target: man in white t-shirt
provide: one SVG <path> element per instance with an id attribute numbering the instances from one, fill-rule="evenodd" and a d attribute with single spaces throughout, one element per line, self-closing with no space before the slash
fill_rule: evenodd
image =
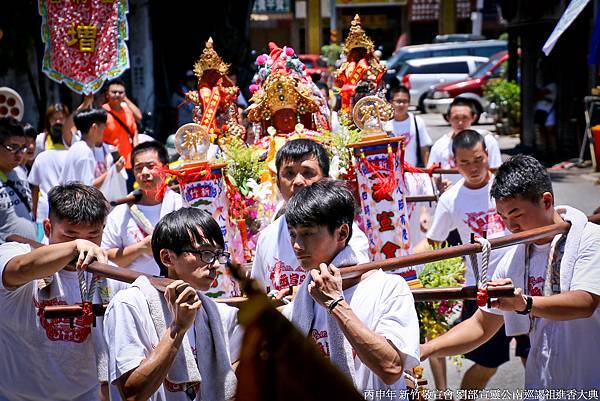
<path id="1" fill-rule="evenodd" d="M 341 272 L 345 266 L 358 264 L 357 251 L 349 244 L 356 207 L 354 196 L 343 182 L 323 179 L 294 193 L 286 208 L 286 215 L 292 247 L 303 268 L 308 274 L 293 302 L 284 308 L 283 313 L 306 335 L 314 340 L 325 356 L 339 369 L 353 380 L 358 391 L 394 391 L 399 397 L 405 387 L 403 372 L 418 365 L 419 351 L 419 334 L 418 321 L 411 292 L 405 280 L 401 276 L 387 274 L 378 269 L 363 274 L 358 283 L 354 280 L 342 281 Z"/>
<path id="2" fill-rule="evenodd" d="M 65 158 L 61 183 L 67 183 L 73 181 L 79 181 L 87 185 L 100 188 L 108 174 L 108 169 L 112 164 L 113 160 L 108 147 L 103 145 L 103 133 L 106 123 L 107 115 L 105 110 L 101 109 L 82 109 L 74 113 L 73 119 L 76 127 L 81 133 L 81 140 L 73 144 L 69 149 Z M 122 157 L 115 164 L 117 171 L 121 172 L 125 161 Z"/>
<path id="3" fill-rule="evenodd" d="M 390 90 L 390 101 L 394 110 L 394 118 L 386 123 L 384 129 L 396 137 L 403 137 L 405 146 L 405 159 L 410 165 L 421 167 L 426 166 L 428 162 L 430 149 L 433 142 L 430 137 L 423 119 L 408 112 L 410 100 L 410 93 L 409 89 L 402 85 Z"/>
<path id="4" fill-rule="evenodd" d="M 495 202 L 490 195 L 492 175 L 489 171 L 487 150 L 484 138 L 475 130 L 463 130 L 454 137 L 452 143 L 454 158 L 462 179 L 441 195 L 436 208 L 432 224 L 427 235 L 429 241 L 433 244 L 442 244 L 452 229 L 457 229 L 462 243 L 469 243 L 471 233 L 489 238 L 501 237 L 509 234 L 501 218 L 497 213 Z M 461 389 L 483 389 L 498 367 L 509 360 L 509 347 L 510 339 L 500 330 L 491 340 L 464 356 L 476 363 L 466 371 L 461 384 Z M 488 269 L 488 279 L 492 277 L 497 264 L 506 251 L 506 248 L 491 251 Z M 477 309 L 476 301 L 468 300 L 463 302 L 462 319 L 468 319 Z M 467 257 L 467 270 L 465 276 L 465 286 L 477 285 L 471 263 Z M 522 347 L 526 347 L 526 339 L 519 339 L 518 355 L 525 358 L 528 356 L 521 351 Z M 478 266 L 482 266 L 480 253 L 478 257 Z"/>
<path id="5" fill-rule="evenodd" d="M 471 318 L 464 321 L 445 334 L 422 346 L 421 351 L 422 358 L 462 353 L 470 350 L 486 341 L 504 325 L 508 335 L 530 333 L 531 347 L 525 370 L 525 389 L 546 390 L 566 390 L 566 394 L 554 398 L 569 399 L 569 391 L 599 390 L 600 382 L 597 366 L 600 355 L 598 335 L 600 331 L 600 272 L 597 255 L 600 248 L 600 227 L 588 221 L 584 213 L 569 207 L 555 206 L 551 180 L 543 166 L 534 157 L 518 155 L 505 162 L 498 170 L 490 194 L 495 198 L 498 212 L 511 232 L 516 233 L 566 221 L 570 223 L 569 233 L 537 240 L 532 245 L 520 244 L 508 251 L 497 265 L 491 285 L 502 285 L 513 282 L 515 289 L 515 298 L 503 298 L 492 301 L 492 308 L 479 308 Z M 548 398 L 547 392 L 534 392 L 529 398 Z"/>
<path id="6" fill-rule="evenodd" d="M 63 144 L 53 144 L 49 146 L 35 158 L 28 179 L 32 189 L 33 207 L 33 213 L 37 222 L 42 223 L 48 216 L 49 207 L 48 204 L 48 193 L 50 189 L 60 184 L 67 152 Z"/>
<path id="7" fill-rule="evenodd" d="M 296 257 L 291 245 L 285 216 L 281 216 L 263 230 L 257 243 L 256 252 L 251 273 L 251 277 L 259 281 L 266 289 L 280 291 L 302 284 L 307 274 Z M 309 139 L 297 139 L 288 142 L 279 150 L 276 157 L 277 179 L 278 188 L 285 203 L 299 189 L 312 184 L 329 175 L 329 158 L 323 146 Z M 353 223 L 352 237 L 349 242 L 357 250 L 360 263 L 365 263 L 370 261 L 368 241 L 365 234 L 359 229 L 357 225 Z"/>
<path id="8" fill-rule="evenodd" d="M 31 193 L 26 175 L 20 165 L 28 148 L 24 131 L 18 121 L 11 117 L 2 117 L 0 121 L 0 243 L 4 243 L 6 235 L 17 234 L 33 240 L 38 240 L 38 227 L 33 220 Z"/>
<path id="9" fill-rule="evenodd" d="M 439 162 L 441 169 L 455 168 L 456 166 L 453 156 L 452 147 L 452 139 L 460 132 L 470 128 L 477 116 L 476 110 L 473 104 L 470 100 L 458 97 L 454 100 L 449 107 L 447 115 L 452 129 L 449 133 L 439 138 L 432 146 L 427 165 L 428 168 Z M 486 147 L 488 153 L 489 167 L 496 168 L 500 166 L 502 162 L 498 142 L 490 132 L 484 130 L 480 132 L 484 137 Z M 441 176 L 446 183 L 439 188 L 444 190 L 446 185 L 458 182 L 461 178 L 459 174 L 449 174 Z"/>
<path id="10" fill-rule="evenodd" d="M 52 400 L 70 400 L 91 401 L 99 399 L 99 380 L 95 351 L 104 349 L 100 318 L 96 329 L 87 324 L 77 317 L 71 327 L 68 319 L 45 319 L 41 311 L 45 306 L 82 303 L 82 296 L 77 269 L 83 269 L 95 259 L 106 263 L 106 256 L 99 246 L 105 219 L 109 209 L 108 203 L 99 190 L 77 183 L 56 187 L 49 192 L 50 216 L 44 223 L 44 229 L 50 245 L 34 249 L 29 245 L 11 242 L 0 246 L 0 350 L 3 360 L 0 370 L 0 399 L 13 401 Z M 110 280 L 104 295 L 94 294 L 93 302 L 108 302 L 108 297 L 123 287 Z M 91 282 L 91 276 L 85 273 L 85 281 Z M 67 265 L 76 259 L 76 267 Z"/>
<path id="11" fill-rule="evenodd" d="M 165 195 L 160 195 L 162 180 L 159 169 L 168 164 L 168 154 L 163 145 L 155 141 L 140 143 L 132 151 L 132 161 L 134 177 L 139 186 L 139 198 L 134 202 L 116 206 L 111 212 L 108 217 L 102 240 L 102 247 L 106 249 L 108 258 L 121 267 L 127 268 L 153 275 L 159 275 L 159 267 L 152 256 L 151 241 L 153 229 L 160 219 L 168 213 L 182 207 L 182 199 L 179 194 L 167 188 Z"/>
<path id="12" fill-rule="evenodd" d="M 229 254 L 224 251 L 224 240 L 218 224 L 207 212 L 193 208 L 182 208 L 168 214 L 159 221 L 152 236 L 152 251 L 163 275 L 175 280 L 162 294 L 152 287 L 145 276 L 138 278 L 129 289 L 119 292 L 108 306 L 104 321 L 104 336 L 108 344 L 110 392 L 110 400 L 133 399 L 160 401 L 229 400 L 234 396 L 236 385 L 235 375 L 231 366 L 238 358 L 243 332 L 237 321 L 237 309 L 214 301 L 203 294 L 215 279 L 219 264 L 228 262 Z"/>

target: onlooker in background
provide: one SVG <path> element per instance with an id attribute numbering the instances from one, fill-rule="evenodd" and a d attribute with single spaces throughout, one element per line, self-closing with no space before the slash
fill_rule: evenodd
<path id="1" fill-rule="evenodd" d="M 133 149 L 132 154 L 133 172 L 141 193 L 139 200 L 130 204 L 123 204 L 115 207 L 109 215 L 104 231 L 102 241 L 102 247 L 107 250 L 107 255 L 110 260 L 123 267 L 153 275 L 160 275 L 159 267 L 152 255 L 151 239 L 154 228 L 160 219 L 167 214 L 182 207 L 182 196 L 168 188 L 163 196 L 158 197 L 159 190 L 163 180 L 157 170 L 168 163 L 168 156 L 165 147 L 156 141 L 141 143 Z"/>
<path id="2" fill-rule="evenodd" d="M 142 117 L 141 111 L 127 97 L 124 83 L 119 80 L 113 80 L 108 83 L 106 94 L 106 98 L 107 102 L 102 106 L 107 113 L 107 117 L 104 132 L 104 142 L 116 147 L 119 153 L 125 160 L 125 168 L 131 170 L 131 154 L 132 148 L 138 144 L 137 129 L 136 121 L 140 121 Z"/>
<path id="3" fill-rule="evenodd" d="M 49 208 L 47 195 L 52 188 L 60 184 L 62 176 L 67 150 L 60 140 L 63 126 L 60 124 L 54 124 L 51 128 L 50 135 L 52 139 L 52 145 L 36 156 L 28 176 L 28 180 L 31 187 L 33 206 L 32 210 L 34 219 L 39 223 L 43 223 L 44 219 L 48 218 L 48 214 Z"/>
<path id="4" fill-rule="evenodd" d="M 194 90 L 196 83 L 196 78 L 192 70 L 188 70 L 183 81 L 178 86 L 171 99 L 171 106 L 175 109 L 177 117 L 176 119 L 177 123 L 176 129 L 187 123 L 193 123 L 193 111 L 194 105 L 190 102 L 186 101 L 186 95 L 190 90 Z"/>
<path id="5" fill-rule="evenodd" d="M 44 131 L 37 136 L 36 141 L 36 155 L 47 149 L 59 146 L 65 147 L 69 147 L 73 140 L 73 135 L 72 131 L 73 125 L 70 116 L 69 108 L 65 105 L 61 103 L 56 103 L 47 107 L 44 126 Z M 60 127 L 60 132 L 57 132 L 58 127 Z"/>
<path id="6" fill-rule="evenodd" d="M 22 162 L 28 147 L 23 128 L 17 120 L 11 117 L 0 118 L 0 243 L 5 242 L 5 237 L 10 234 L 17 234 L 33 240 L 38 240 L 38 228 L 32 217 L 32 206 L 31 193 L 27 179 L 22 169 L 17 168 Z"/>
<path id="7" fill-rule="evenodd" d="M 35 128 L 31 124 L 27 123 L 23 123 L 23 128 L 26 139 L 27 146 L 27 150 L 24 156 L 20 166 L 26 175 L 31 169 L 36 152 L 36 144 L 37 132 Z"/>
<path id="8" fill-rule="evenodd" d="M 441 169 L 455 168 L 454 155 L 452 149 L 452 139 L 460 132 L 470 128 L 477 116 L 477 112 L 473 104 L 470 100 L 460 97 L 455 99 L 449 107 L 447 116 L 452 130 L 447 134 L 439 138 L 432 146 L 427 167 L 430 167 L 436 163 L 440 163 Z M 498 142 L 490 132 L 485 130 L 476 130 L 483 136 L 487 150 L 489 167 L 494 168 L 499 167 L 502 163 Z M 442 177 L 444 181 L 440 186 L 440 190 L 445 190 L 448 185 L 458 182 L 462 177 L 458 174 L 449 174 Z"/>
<path id="9" fill-rule="evenodd" d="M 331 132 L 335 133 L 340 132 L 342 128 L 338 116 L 338 112 L 334 111 L 330 96 L 330 90 L 328 86 L 324 82 L 318 81 L 320 82 L 316 82 L 316 85 L 319 89 L 322 95 L 328 106 L 330 112 L 330 116 L 326 116 L 329 118 L 329 123 L 331 128 Z M 335 98 L 333 103 L 335 104 Z"/>
<path id="10" fill-rule="evenodd" d="M 390 90 L 390 98 L 394 111 L 394 118 L 386 123 L 385 130 L 392 133 L 393 136 L 404 138 L 405 150 L 405 160 L 412 165 L 420 167 L 428 165 L 428 162 L 430 149 L 433 142 L 428 134 L 426 126 L 422 118 L 407 111 L 410 103 L 410 92 L 408 88 L 401 85 Z"/>
<path id="11" fill-rule="evenodd" d="M 76 112 L 73 118 L 75 125 L 82 135 L 81 141 L 75 143 L 68 151 L 64 162 L 64 166 L 61 183 L 67 183 L 71 181 L 79 181 L 87 185 L 99 188 L 102 184 L 108 175 L 107 170 L 113 163 L 113 158 L 109 151 L 107 146 L 102 143 L 103 134 L 107 119 L 107 112 L 103 109 L 85 109 Z M 124 158 L 120 157 L 118 161 L 115 163 L 118 171 L 122 169 L 125 162 Z M 101 152 L 95 152 L 95 148 L 100 148 Z"/>

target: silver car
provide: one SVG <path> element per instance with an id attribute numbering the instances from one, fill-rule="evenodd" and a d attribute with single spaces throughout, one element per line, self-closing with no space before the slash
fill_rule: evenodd
<path id="1" fill-rule="evenodd" d="M 400 68 L 396 76 L 397 82 L 409 88 L 411 96 L 411 106 L 416 106 L 420 111 L 425 112 L 425 108 L 423 102 L 425 100 L 428 90 L 433 86 L 441 83 L 455 81 L 467 78 L 472 73 L 480 66 L 484 64 L 488 61 L 488 57 L 470 56 L 453 56 L 449 57 L 432 57 L 420 59 L 413 59 L 405 61 Z"/>

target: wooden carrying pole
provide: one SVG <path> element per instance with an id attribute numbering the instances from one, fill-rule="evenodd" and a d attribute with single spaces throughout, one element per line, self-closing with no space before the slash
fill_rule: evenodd
<path id="1" fill-rule="evenodd" d="M 416 254 L 358 265 L 344 267 L 341 271 L 343 279 L 351 281 L 355 280 L 368 271 L 381 269 L 387 271 L 405 267 L 418 265 L 436 261 L 478 253 L 483 249 L 479 243 L 471 243 L 448 248 L 444 248 Z M 490 240 L 491 249 L 497 249 L 522 243 L 527 243 L 561 234 L 568 233 L 571 224 L 567 222 L 561 222 Z M 477 290 L 475 286 L 455 287 L 423 288 L 411 290 L 416 301 L 475 299 Z M 144 273 L 105 264 L 94 262 L 87 267 L 89 272 L 117 280 L 130 283 Z M 508 297 L 513 296 L 513 286 L 503 286 L 501 287 L 488 287 L 489 298 Z M 171 279 L 152 276 L 147 275 L 152 285 L 161 291 L 172 281 Z M 42 245 L 15 235 L 6 238 L 9 240 L 28 243 L 36 248 Z M 226 299 L 215 299 L 215 301 L 234 305 L 244 302 L 244 297 Z M 45 315 L 48 316 L 48 311 L 59 313 L 64 306 L 45 307 Z M 589 221 L 595 223 L 600 223 L 600 213 L 588 217 Z"/>

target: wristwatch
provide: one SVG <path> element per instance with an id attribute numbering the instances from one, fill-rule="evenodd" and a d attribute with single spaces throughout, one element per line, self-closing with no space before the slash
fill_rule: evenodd
<path id="1" fill-rule="evenodd" d="M 523 298 L 524 298 L 526 302 L 526 306 L 524 310 L 520 311 L 515 311 L 517 314 L 526 315 L 530 314 L 532 307 L 533 302 L 533 298 L 532 297 L 528 295 L 524 295 Z"/>

